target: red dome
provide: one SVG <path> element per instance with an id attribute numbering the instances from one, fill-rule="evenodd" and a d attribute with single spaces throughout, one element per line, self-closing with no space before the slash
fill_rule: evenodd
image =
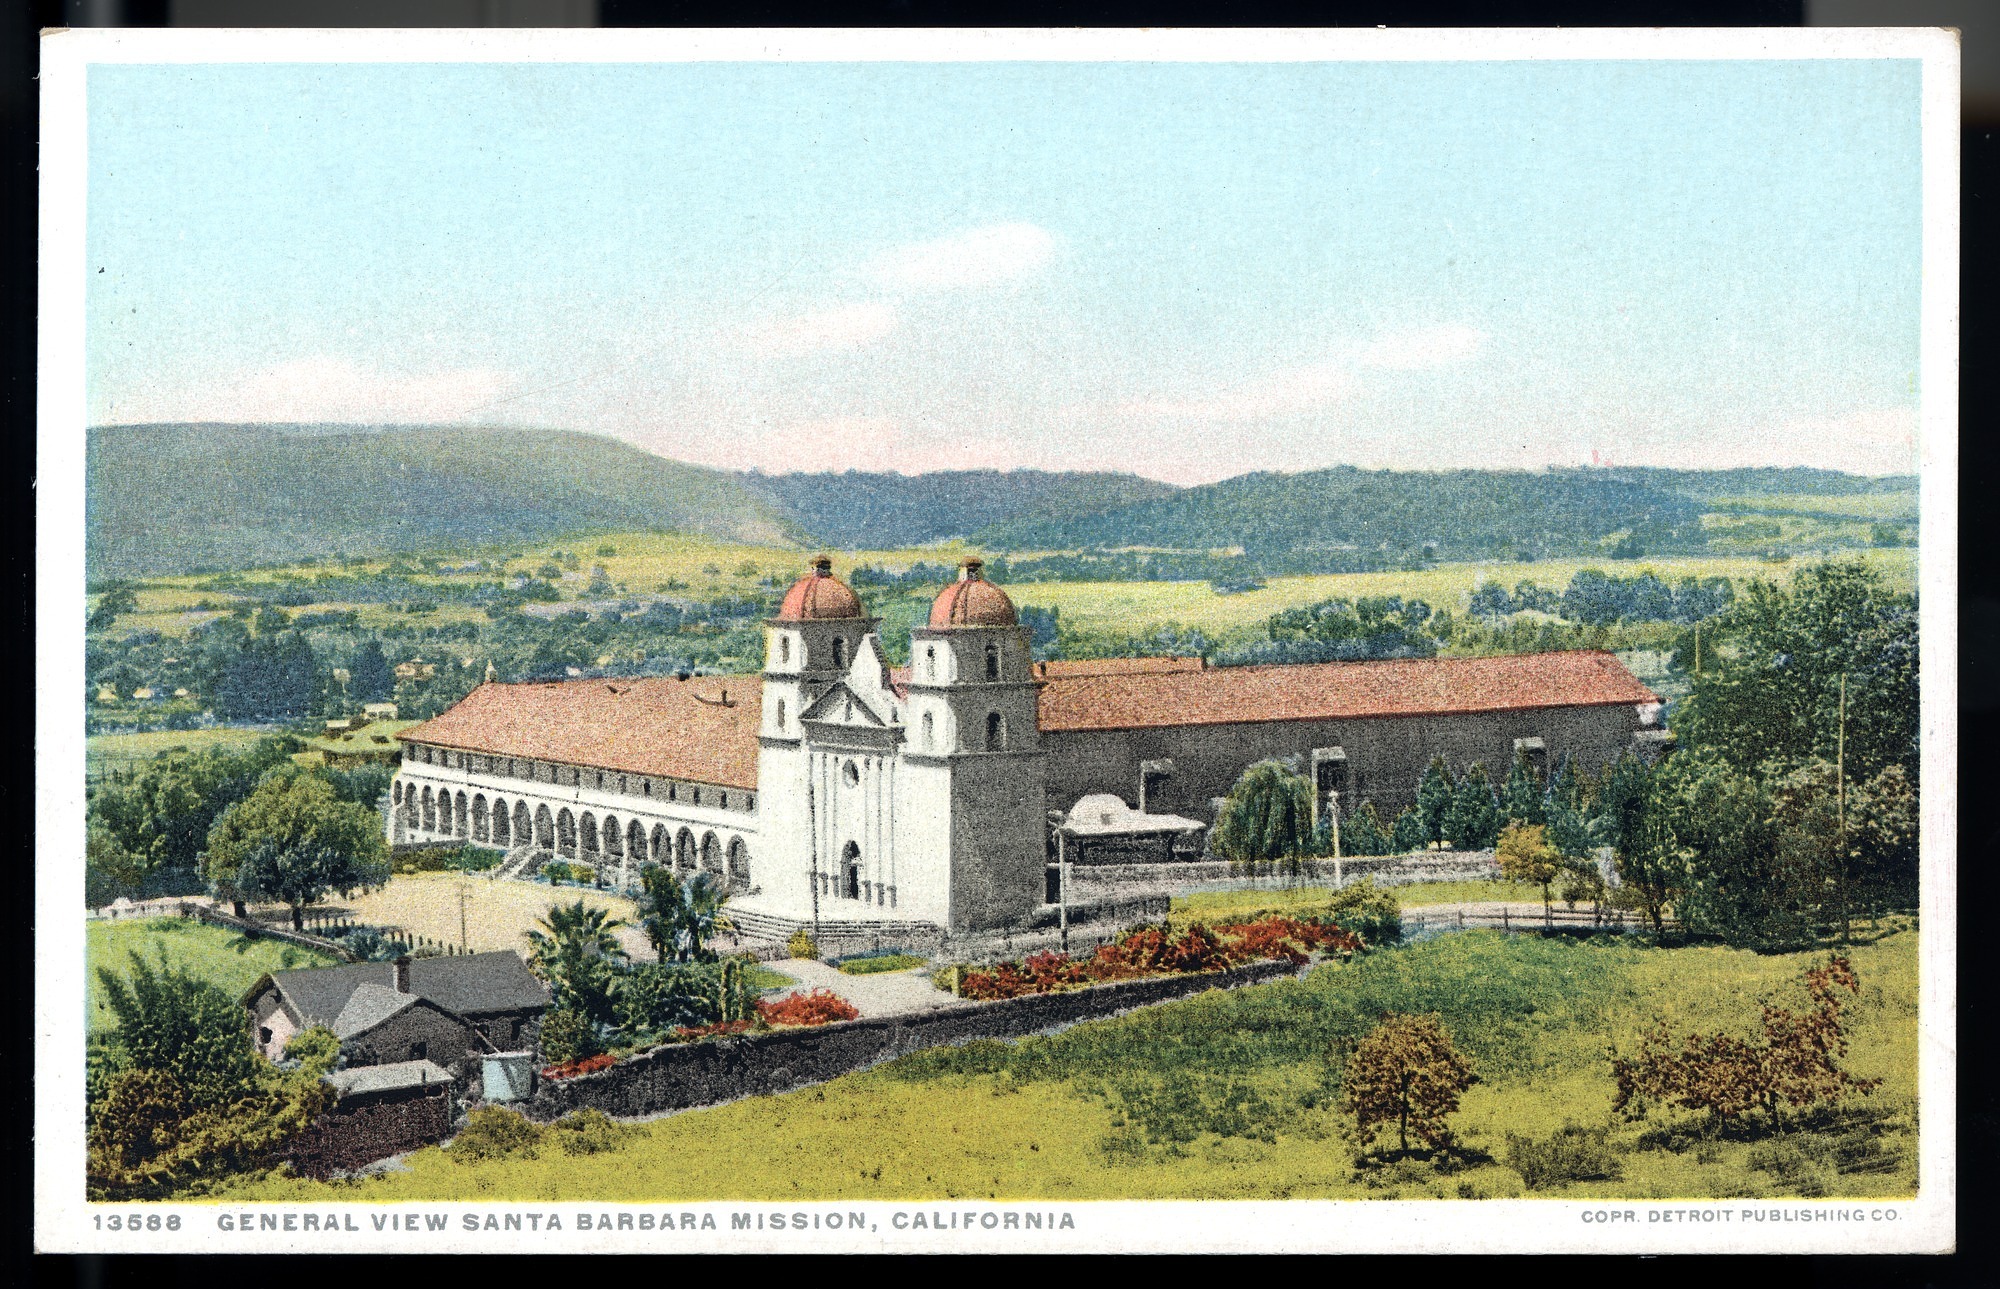
<path id="1" fill-rule="evenodd" d="M 812 571 L 791 586 L 784 597 L 776 616 L 779 621 L 797 621 L 862 618 L 864 614 L 859 599 L 851 588 L 831 573 L 831 558 L 822 556 L 812 561 Z"/>
<path id="2" fill-rule="evenodd" d="M 961 579 L 944 589 L 935 598 L 927 622 L 931 628 L 1013 626 L 1019 624 L 1015 606 L 1005 592 L 981 576 L 983 562 L 975 558 L 961 560 Z"/>

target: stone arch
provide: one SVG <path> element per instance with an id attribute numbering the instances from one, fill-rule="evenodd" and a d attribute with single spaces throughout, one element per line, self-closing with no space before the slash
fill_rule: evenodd
<path id="1" fill-rule="evenodd" d="M 725 876 L 722 844 L 714 832 L 709 832 L 703 835 L 700 851 L 701 868 L 717 879 L 722 880 Z"/>
<path id="2" fill-rule="evenodd" d="M 503 849 L 509 848 L 513 843 L 511 820 L 508 804 L 502 799 L 496 798 L 492 807 L 491 820 L 491 840 L 497 846 Z"/>
<path id="3" fill-rule="evenodd" d="M 488 803 L 483 793 L 474 793 L 471 804 L 471 838 L 476 841 L 484 842 L 489 840 L 489 826 Z"/>
<path id="4" fill-rule="evenodd" d="M 747 891 L 750 885 L 750 863 L 749 850 L 743 838 L 739 836 L 730 840 L 727 851 L 727 875 L 729 888 L 733 891 Z"/>
<path id="5" fill-rule="evenodd" d="M 536 838 L 535 821 L 525 801 L 517 801 L 514 808 L 514 834 L 517 846 L 532 844 Z"/>
<path id="6" fill-rule="evenodd" d="M 460 790 L 456 795 L 453 816 L 453 824 L 452 831 L 455 836 L 462 838 L 469 836 L 469 826 L 468 822 L 469 806 L 467 794 Z"/>
<path id="7" fill-rule="evenodd" d="M 599 831 L 596 818 L 593 813 L 586 811 L 581 814 L 579 831 L 580 853 L 590 856 L 596 856 L 600 851 Z"/>
<path id="8" fill-rule="evenodd" d="M 1006 721 L 1004 715 L 998 712 L 990 712 L 986 719 L 986 749 L 990 751 L 1004 750 L 1006 744 Z"/>
<path id="9" fill-rule="evenodd" d="M 392 786 L 392 797 L 393 803 L 399 806 L 402 804 L 404 793 L 404 784 L 399 778 Z"/>
<path id="10" fill-rule="evenodd" d="M 688 828 L 681 828 L 676 841 L 675 867 L 682 872 L 692 872 L 696 866 L 696 851 L 694 835 Z"/>
<path id="11" fill-rule="evenodd" d="M 542 804 L 537 809 L 535 820 L 535 837 L 540 849 L 552 851 L 556 845 L 556 834 L 554 817 L 547 804 Z"/>
<path id="12" fill-rule="evenodd" d="M 571 859 L 576 858 L 578 843 L 576 820 L 574 815 L 569 808 L 563 807 L 558 812 L 556 819 L 556 848 L 559 854 Z"/>
<path id="13" fill-rule="evenodd" d="M 416 793 L 412 790 L 405 793 L 402 806 L 399 812 L 403 828 L 406 832 L 414 832 L 418 826 L 418 810 Z"/>
<path id="14" fill-rule="evenodd" d="M 421 799 L 422 827 L 427 831 L 435 831 L 437 826 L 436 809 L 433 792 L 430 786 L 426 785 L 422 790 Z"/>
<path id="15" fill-rule="evenodd" d="M 616 816 L 607 814 L 601 824 L 601 847 L 607 857 L 622 859 L 624 855 L 623 832 Z"/>
<path id="16" fill-rule="evenodd" d="M 642 862 L 649 857 L 646 832 L 641 822 L 635 819 L 628 822 L 626 830 L 626 852 L 630 862 Z"/>
<path id="17" fill-rule="evenodd" d="M 672 864 L 671 844 L 665 825 L 657 824 L 651 829 L 649 852 L 650 860 L 656 864 Z"/>

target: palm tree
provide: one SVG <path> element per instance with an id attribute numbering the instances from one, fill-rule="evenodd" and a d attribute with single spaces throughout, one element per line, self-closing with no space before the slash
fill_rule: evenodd
<path id="1" fill-rule="evenodd" d="M 588 906 L 580 899 L 571 904 L 551 906 L 546 917 L 537 921 L 539 929 L 525 932 L 530 945 L 530 967 L 552 985 L 556 1007 L 569 1006 L 595 1018 L 609 1015 L 614 970 L 628 956 L 612 932 L 626 924 L 602 908 Z"/>
<path id="2" fill-rule="evenodd" d="M 638 903 L 641 916 L 640 925 L 661 961 L 689 962 L 711 960 L 713 956 L 706 943 L 716 935 L 734 931 L 734 925 L 722 910 L 729 897 L 728 890 L 708 872 L 698 872 L 683 881 L 671 869 L 652 867 L 641 874 L 642 891 Z"/>

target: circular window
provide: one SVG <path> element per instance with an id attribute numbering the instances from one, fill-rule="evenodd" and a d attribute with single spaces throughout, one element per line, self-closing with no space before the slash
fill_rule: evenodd
<path id="1" fill-rule="evenodd" d="M 844 766 L 842 772 L 844 782 L 850 786 L 858 785 L 860 775 L 856 763 L 852 761 L 847 761 Z"/>

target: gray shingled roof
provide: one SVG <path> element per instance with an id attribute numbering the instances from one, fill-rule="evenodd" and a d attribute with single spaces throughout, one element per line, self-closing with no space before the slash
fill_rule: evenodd
<path id="1" fill-rule="evenodd" d="M 328 1074 L 325 1079 L 342 1096 L 389 1091 L 425 1085 L 452 1084 L 452 1078 L 448 1072 L 428 1060 L 413 1060 L 402 1062 L 341 1070 Z"/>
<path id="2" fill-rule="evenodd" d="M 424 997 L 448 1010 L 463 1015 L 545 1008 L 550 1000 L 547 988 L 515 953 L 506 950 L 470 955 L 412 959 L 409 964 L 411 994 Z M 361 1031 L 341 1029 L 352 1000 L 365 986 L 371 997 L 378 989 L 395 997 L 395 965 L 390 961 L 274 972 L 271 979 L 304 1025 L 325 1025 L 343 1037 Z M 365 1005 L 375 1025 L 395 1011 L 379 1011 L 386 1003 L 378 1000 Z"/>
<path id="3" fill-rule="evenodd" d="M 419 1001 L 419 995 L 401 993 L 389 987 L 374 983 L 363 983 L 357 986 L 330 1027 L 334 1034 L 343 1040 L 366 1032 Z"/>

